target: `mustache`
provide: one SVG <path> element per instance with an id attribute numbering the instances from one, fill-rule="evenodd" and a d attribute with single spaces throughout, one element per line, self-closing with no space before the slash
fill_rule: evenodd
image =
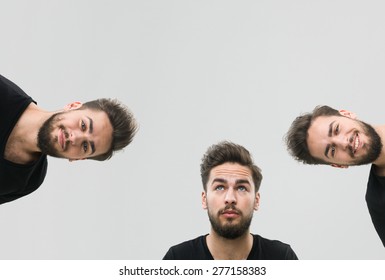
<path id="1" fill-rule="evenodd" d="M 242 211 L 238 209 L 233 205 L 227 205 L 226 207 L 218 211 L 219 216 L 220 215 L 223 214 L 228 211 L 232 211 L 239 215 L 243 214 L 242 213 Z"/>
<path id="2" fill-rule="evenodd" d="M 68 132 L 63 125 L 59 125 L 58 127 L 62 130 L 65 136 L 66 140 L 69 138 L 69 133 Z"/>
<path id="3" fill-rule="evenodd" d="M 349 138 L 349 143 L 348 148 L 349 154 L 351 158 L 355 158 L 353 146 L 355 144 L 353 143 L 354 137 L 358 136 L 358 132 L 356 129 Z"/>

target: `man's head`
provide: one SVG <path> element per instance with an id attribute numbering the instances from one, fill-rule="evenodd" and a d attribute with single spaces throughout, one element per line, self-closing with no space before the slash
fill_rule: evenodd
<path id="1" fill-rule="evenodd" d="M 55 157 L 66 158 L 71 160 L 84 159 L 92 159 L 100 161 L 110 159 L 114 152 L 122 149 L 128 145 L 132 140 L 137 130 L 137 124 L 131 112 L 123 105 L 116 100 L 106 99 L 100 99 L 84 103 L 76 102 L 70 104 L 62 111 L 54 114 L 44 122 L 38 133 L 38 146 L 42 153 Z"/>
<path id="2" fill-rule="evenodd" d="M 355 113 L 344 110 L 339 111 L 327 106 L 317 106 L 312 113 L 307 113 L 300 116 L 295 119 L 286 135 L 286 142 L 289 153 L 297 160 L 307 164 L 329 164 L 334 166 L 343 167 L 354 165 L 368 164 L 376 160 L 380 154 L 382 147 L 381 138 L 372 126 L 356 119 Z"/>
<path id="3" fill-rule="evenodd" d="M 260 169 L 254 164 L 250 154 L 244 147 L 230 142 L 221 142 L 221 143 L 211 146 L 203 157 L 201 165 L 201 174 L 204 190 L 202 193 L 202 204 L 203 208 L 208 210 L 208 215 L 213 231 L 220 236 L 230 239 L 234 239 L 248 233 L 254 210 L 258 210 L 260 197 L 258 190 L 262 179 L 262 175 Z"/>

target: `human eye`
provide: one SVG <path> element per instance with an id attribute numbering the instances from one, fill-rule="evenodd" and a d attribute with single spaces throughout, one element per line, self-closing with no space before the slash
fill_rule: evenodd
<path id="1" fill-rule="evenodd" d="M 84 131 L 86 130 L 86 125 L 84 121 L 82 119 L 81 124 L 81 130 Z"/>
<path id="2" fill-rule="evenodd" d="M 238 189 L 237 187 L 238 191 L 244 192 L 248 190 L 247 189 L 245 186 L 241 185 L 239 187 L 238 185 Z"/>
<path id="3" fill-rule="evenodd" d="M 224 186 L 222 185 L 217 185 L 217 187 L 216 185 L 214 189 L 217 191 L 221 191 L 224 190 Z"/>
<path id="4" fill-rule="evenodd" d="M 334 146 L 332 146 L 331 149 L 331 156 L 334 157 L 335 153 L 336 150 Z"/>
<path id="5" fill-rule="evenodd" d="M 85 140 L 82 144 L 83 151 L 86 152 L 87 152 L 88 148 L 88 144 Z"/>
<path id="6" fill-rule="evenodd" d="M 339 133 L 340 129 L 339 124 L 337 124 L 335 128 L 335 134 L 337 135 Z"/>

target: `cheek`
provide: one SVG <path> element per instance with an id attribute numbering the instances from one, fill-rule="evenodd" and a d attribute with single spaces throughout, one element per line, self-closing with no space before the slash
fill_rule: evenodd
<path id="1" fill-rule="evenodd" d="M 242 199 L 238 201 L 238 203 L 239 207 L 243 207 L 245 209 L 254 209 L 255 205 L 257 205 L 258 200 L 255 199 L 255 197 L 247 197 L 249 198 Z"/>
<path id="2" fill-rule="evenodd" d="M 206 198 L 206 205 L 207 209 L 209 209 L 213 210 L 214 208 L 214 210 L 218 208 L 220 203 L 219 204 L 219 200 L 218 198 L 214 199 L 211 196 L 211 200 L 210 198 Z"/>
<path id="3" fill-rule="evenodd" d="M 80 155 L 79 148 L 75 146 L 72 146 L 64 153 L 68 156 L 70 156 L 74 158 L 78 157 Z"/>

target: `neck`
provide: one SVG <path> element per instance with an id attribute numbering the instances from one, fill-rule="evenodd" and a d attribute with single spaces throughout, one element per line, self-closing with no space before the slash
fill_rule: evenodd
<path id="1" fill-rule="evenodd" d="M 23 113 L 17 122 L 12 131 L 8 139 L 5 151 L 5 158 L 17 163 L 27 163 L 33 161 L 39 154 L 41 152 L 37 145 L 37 138 L 38 132 L 43 123 L 54 113 L 46 112 L 40 109 L 32 102 Z"/>
<path id="2" fill-rule="evenodd" d="M 253 244 L 253 238 L 249 231 L 239 237 L 235 239 L 229 239 L 219 236 L 216 232 L 211 229 L 210 234 L 206 238 L 207 245 L 211 254 L 215 260 L 242 260 L 247 258 L 252 248 Z"/>

